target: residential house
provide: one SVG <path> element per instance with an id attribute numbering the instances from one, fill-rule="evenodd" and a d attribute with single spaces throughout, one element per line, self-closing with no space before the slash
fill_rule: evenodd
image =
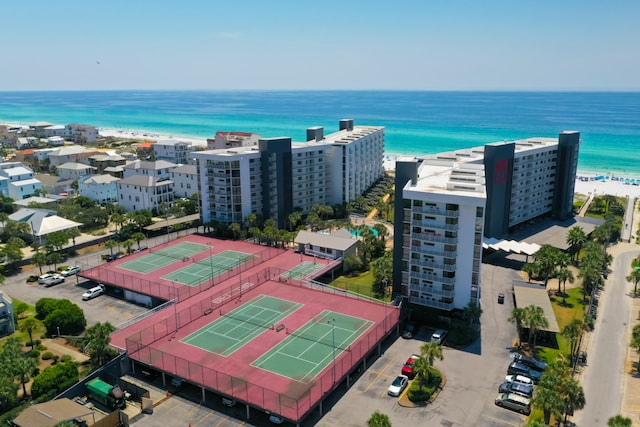
<path id="1" fill-rule="evenodd" d="M 97 174 L 101 174 L 105 173 L 105 169 L 111 167 L 116 167 L 125 165 L 127 161 L 124 157 L 118 154 L 112 153 L 100 153 L 88 157 L 89 165 L 94 167 Z"/>
<path id="2" fill-rule="evenodd" d="M 58 148 L 48 153 L 49 165 L 50 169 L 55 168 L 62 164 L 70 162 L 76 162 L 89 163 L 88 158 L 101 152 L 94 150 L 88 150 L 84 147 L 77 145 L 71 145 Z"/>
<path id="3" fill-rule="evenodd" d="M 81 124 L 77 124 L 73 123 L 65 126 L 65 135 L 67 139 L 73 141 L 78 144 L 83 145 L 87 143 L 92 143 L 97 141 L 99 137 L 99 132 L 98 127 L 94 126 Z"/>
<path id="4" fill-rule="evenodd" d="M 187 142 L 175 140 L 160 140 L 153 144 L 154 157 L 156 161 L 163 160 L 179 164 L 193 164 L 194 162 L 190 157 L 190 153 L 195 150 L 191 142 Z"/>
<path id="5" fill-rule="evenodd" d="M 138 159 L 150 161 L 155 160 L 153 159 L 154 151 L 153 147 L 154 143 L 150 142 L 145 142 L 137 144 L 136 148 L 136 152 Z"/>
<path id="6" fill-rule="evenodd" d="M 96 201 L 101 204 L 108 203 L 114 203 L 118 201 L 118 192 L 117 183 L 121 179 L 106 174 L 101 175 L 93 175 L 83 178 L 78 181 L 78 191 L 81 196 L 89 198 Z"/>
<path id="7" fill-rule="evenodd" d="M 61 165 L 57 166 L 56 171 L 57 175 L 61 178 L 70 180 L 74 181 L 86 176 L 91 175 L 96 173 L 97 168 L 83 163 L 73 162 L 68 162 Z"/>
<path id="8" fill-rule="evenodd" d="M 307 255 L 315 256 L 328 259 L 341 259 L 343 260 L 351 254 L 355 255 L 358 241 L 347 229 L 339 229 L 329 234 L 312 232 L 303 230 L 299 231 L 293 242 L 298 245 L 298 251 Z"/>
<path id="9" fill-rule="evenodd" d="M 118 203 L 129 212 L 146 209 L 155 215 L 162 214 L 162 211 L 173 205 L 175 199 L 173 188 L 173 182 L 167 177 L 158 178 L 157 176 L 143 175 L 131 175 L 117 182 Z"/>
<path id="10" fill-rule="evenodd" d="M 194 165 L 181 165 L 172 169 L 170 173 L 170 178 L 174 184 L 174 193 L 177 198 L 190 198 L 193 194 L 197 193 L 197 186 L 198 182 L 197 175 L 197 167 Z"/>
<path id="11" fill-rule="evenodd" d="M 161 178 L 170 178 L 170 174 L 171 170 L 178 166 L 177 164 L 163 160 L 155 161 L 149 161 L 137 160 L 127 164 L 123 167 L 124 173 L 124 178 L 130 177 L 136 175 L 151 176 Z"/>
<path id="12" fill-rule="evenodd" d="M 31 169 L 16 162 L 8 162 L 6 163 L 0 164 L 0 176 L 7 178 L 8 192 L 8 197 L 9 197 L 15 200 L 20 200 L 32 195 L 38 190 L 42 188 L 41 182 L 34 178 L 34 174 Z"/>
<path id="13" fill-rule="evenodd" d="M 59 125 L 52 125 L 43 129 L 43 135 L 45 138 L 56 137 L 62 137 L 64 142 L 65 130 L 65 126 Z"/>
<path id="14" fill-rule="evenodd" d="M 75 179 L 70 179 L 61 177 L 61 176 L 49 174 L 36 174 L 35 177 L 37 180 L 41 182 L 42 188 L 48 194 L 55 195 L 59 195 L 64 197 L 75 194 L 75 191 L 72 186 Z"/>

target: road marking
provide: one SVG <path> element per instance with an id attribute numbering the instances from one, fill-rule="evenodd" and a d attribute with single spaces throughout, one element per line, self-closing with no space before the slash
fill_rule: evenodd
<path id="1" fill-rule="evenodd" d="M 374 382 L 378 380 L 379 378 L 394 360 L 395 359 L 390 359 L 389 361 L 377 375 L 373 378 L 369 384 L 364 390 L 364 392 L 367 392 L 368 390 Z"/>
<path id="2" fill-rule="evenodd" d="M 199 402 L 197 405 L 192 408 L 192 409 L 187 412 L 187 415 L 190 415 L 191 414 L 200 408 L 201 404 Z"/>
<path id="3" fill-rule="evenodd" d="M 208 412 L 208 413 L 194 424 L 196 426 L 203 422 L 205 420 L 210 416 L 213 415 L 213 412 Z M 200 406 L 199 404 L 198 406 Z"/>
<path id="4" fill-rule="evenodd" d="M 214 427 L 218 427 L 219 426 L 229 418 L 227 416 L 223 416 L 214 426 Z"/>

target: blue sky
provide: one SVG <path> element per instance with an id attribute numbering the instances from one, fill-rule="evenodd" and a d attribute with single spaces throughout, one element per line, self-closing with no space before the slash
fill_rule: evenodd
<path id="1" fill-rule="evenodd" d="M 0 35 L 3 61 L 0 67 L 0 90 L 179 89 L 268 89 L 519 90 L 640 90 L 640 0 L 555 0 L 521 1 L 507 0 L 335 1 L 273 0 L 220 1 L 106 0 L 16 0 L 3 2 Z"/>

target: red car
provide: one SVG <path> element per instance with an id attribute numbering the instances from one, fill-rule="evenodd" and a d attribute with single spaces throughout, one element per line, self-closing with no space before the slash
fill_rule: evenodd
<path id="1" fill-rule="evenodd" d="M 415 374 L 413 370 L 413 366 L 416 359 L 419 359 L 420 356 L 416 354 L 412 354 L 407 360 L 403 366 L 401 371 L 403 375 L 405 375 L 411 379 L 415 377 Z"/>

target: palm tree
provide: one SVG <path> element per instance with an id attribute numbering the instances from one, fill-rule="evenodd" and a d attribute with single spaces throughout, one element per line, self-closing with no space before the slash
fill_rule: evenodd
<path id="1" fill-rule="evenodd" d="M 119 245 L 118 244 L 118 243 L 113 240 L 109 240 L 105 242 L 105 247 L 109 249 L 110 251 L 110 255 L 113 255 L 113 248 Z"/>
<path id="2" fill-rule="evenodd" d="M 532 350 L 535 352 L 535 344 L 537 332 L 542 329 L 548 327 L 548 321 L 544 314 L 542 307 L 531 305 L 525 308 L 525 322 L 529 330 L 529 337 L 528 342 L 530 345 Z"/>
<path id="3" fill-rule="evenodd" d="M 33 351 L 34 346 L 33 335 L 34 330 L 38 327 L 39 323 L 36 319 L 32 317 L 28 317 L 20 322 L 19 331 L 28 333 L 29 339 L 29 344 Z"/>
<path id="4" fill-rule="evenodd" d="M 49 264 L 53 264 L 54 266 L 54 270 L 57 270 L 57 264 L 62 262 L 63 261 L 63 257 L 58 252 L 54 252 L 47 255 L 47 263 Z"/>
<path id="5" fill-rule="evenodd" d="M 73 246 L 75 247 L 76 243 L 75 239 L 81 235 L 81 234 L 80 230 L 76 227 L 66 230 L 66 232 L 68 236 L 68 237 L 72 239 Z"/>
<path id="6" fill-rule="evenodd" d="M 567 377 L 561 384 L 561 398 L 564 405 L 564 424 L 567 425 L 567 415 L 572 414 L 575 410 L 584 408 L 586 401 L 583 388 L 577 380 L 571 377 Z"/>
<path id="7" fill-rule="evenodd" d="M 634 266 L 631 272 L 626 278 L 627 281 L 635 283 L 634 284 L 634 295 L 638 294 L 637 293 L 637 286 L 640 281 L 640 268 L 639 266 L 637 270 Z"/>
<path id="8" fill-rule="evenodd" d="M 527 263 L 523 266 L 523 270 L 527 275 L 528 282 L 531 283 L 532 277 L 536 274 L 538 270 L 538 266 L 537 263 Z"/>
<path id="9" fill-rule="evenodd" d="M 42 268 L 43 265 L 47 265 L 48 261 L 47 258 L 47 254 L 38 250 L 34 254 L 31 259 L 33 263 L 34 263 L 39 267 L 40 275 L 43 275 Z"/>
<path id="10" fill-rule="evenodd" d="M 566 243 L 570 245 L 571 258 L 574 262 L 581 249 L 583 244 L 587 241 L 587 236 L 582 227 L 578 226 L 574 226 L 568 231 L 566 239 Z"/>
<path id="11" fill-rule="evenodd" d="M 572 272 L 569 268 L 565 267 L 561 267 L 557 272 L 556 276 L 558 280 L 558 292 L 562 294 L 563 300 L 563 304 L 567 303 L 566 302 L 566 281 L 569 281 L 570 283 L 574 283 L 574 277 Z M 563 289 L 561 289 L 561 284 L 562 286 Z"/>
<path id="12" fill-rule="evenodd" d="M 546 288 L 549 278 L 551 274 L 555 268 L 562 260 L 561 256 L 562 252 L 558 249 L 548 244 L 544 244 L 534 255 L 536 261 L 540 267 L 541 273 L 545 276 L 544 284 Z"/>
<path id="13" fill-rule="evenodd" d="M 563 405 L 555 389 L 544 387 L 540 383 L 537 387 L 533 397 L 532 402 L 535 407 L 540 408 L 543 412 L 544 421 L 545 425 L 549 425 L 552 413 L 557 419 L 562 415 Z"/>
<path id="14" fill-rule="evenodd" d="M 99 322 L 94 325 L 85 331 L 84 340 L 84 344 L 87 348 L 93 362 L 100 366 L 107 362 L 106 361 L 110 340 L 110 335 L 116 330 L 115 327 L 108 322 L 103 323 Z"/>
<path id="15" fill-rule="evenodd" d="M 520 308 L 516 307 L 512 310 L 511 315 L 508 319 L 509 322 L 514 323 L 516 324 L 518 335 L 518 337 L 520 337 L 522 332 L 522 325 L 525 319 L 526 311 L 522 308 Z"/>
<path id="16" fill-rule="evenodd" d="M 619 414 L 615 416 L 608 419 L 607 426 L 610 427 L 632 427 L 632 421 L 630 418 L 624 417 Z"/>
<path id="17" fill-rule="evenodd" d="M 367 422 L 367 427 L 391 427 L 392 425 L 389 418 L 386 414 L 380 413 L 377 409 L 372 415 Z"/>
<path id="18" fill-rule="evenodd" d="M 463 308 L 463 318 L 469 321 L 469 327 L 475 322 L 479 320 L 483 312 L 478 303 L 473 301 L 472 301 Z"/>
<path id="19" fill-rule="evenodd" d="M 420 349 L 420 358 L 415 361 L 414 370 L 418 378 L 420 389 L 425 385 L 429 384 L 430 381 L 431 369 L 436 358 L 443 360 L 442 346 L 434 342 L 425 342 Z"/>
<path id="20" fill-rule="evenodd" d="M 146 235 L 144 233 L 138 232 L 136 232 L 132 234 L 131 239 L 132 239 L 137 242 L 138 248 L 139 250 L 140 248 L 140 241 L 146 239 Z"/>
<path id="21" fill-rule="evenodd" d="M 587 329 L 585 323 L 580 319 L 575 319 L 568 323 L 560 333 L 570 341 L 570 359 L 574 361 L 577 354 L 579 340 L 583 332 Z"/>
<path id="22" fill-rule="evenodd" d="M 632 337 L 630 343 L 630 347 L 634 349 L 639 355 L 640 357 L 640 334 L 632 334 Z M 639 374 L 640 372 L 640 359 L 637 366 Z M 634 331 L 635 333 L 635 328 Z"/>

